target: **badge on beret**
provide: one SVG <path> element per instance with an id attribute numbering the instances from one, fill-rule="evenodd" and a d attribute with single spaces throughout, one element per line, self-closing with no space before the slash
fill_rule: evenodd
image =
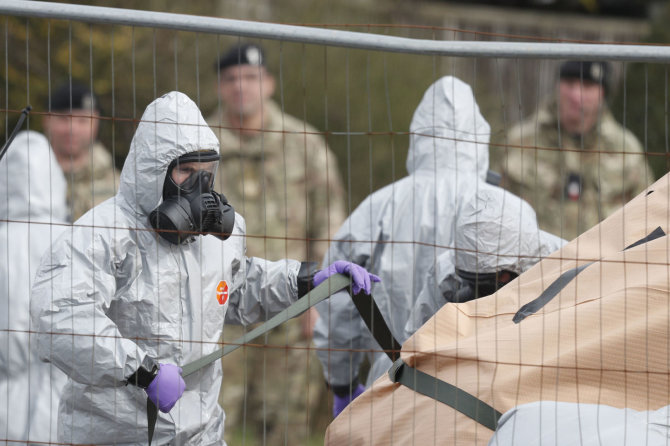
<path id="1" fill-rule="evenodd" d="M 592 63 L 590 69 L 590 74 L 591 78 L 595 81 L 601 81 L 603 76 L 602 69 L 601 65 L 597 63 Z"/>
<path id="2" fill-rule="evenodd" d="M 84 110 L 96 110 L 96 107 L 94 98 L 89 94 L 86 94 L 82 96 L 81 103 L 81 109 Z"/>
<path id="3" fill-rule="evenodd" d="M 246 53 L 246 57 L 248 64 L 253 65 L 261 65 L 262 63 L 262 56 L 260 50 L 255 47 L 251 46 L 247 48 Z"/>

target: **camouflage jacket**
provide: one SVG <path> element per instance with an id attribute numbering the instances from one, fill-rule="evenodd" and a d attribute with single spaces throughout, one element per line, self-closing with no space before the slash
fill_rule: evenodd
<path id="1" fill-rule="evenodd" d="M 115 167 L 111 155 L 100 142 L 95 142 L 91 147 L 91 160 L 82 168 L 76 171 L 65 173 L 68 187 L 67 195 L 68 205 L 71 216 L 71 221 L 75 221 L 90 209 L 107 199 L 115 195 L 119 184 L 120 172 Z"/>
<path id="2" fill-rule="evenodd" d="M 274 260 L 282 258 L 321 261 L 328 247 L 330 239 L 345 218 L 344 194 L 336 159 L 323 138 L 314 128 L 302 121 L 281 112 L 276 103 L 270 101 L 265 103 L 264 130 L 250 136 L 243 135 L 231 128 L 224 111 L 210 117 L 207 121 L 219 138 L 221 145 L 221 158 L 215 189 L 222 192 L 237 211 L 245 217 L 247 228 L 247 255 Z"/>
<path id="3" fill-rule="evenodd" d="M 493 167 L 504 175 L 502 185 L 529 202 L 536 211 L 540 228 L 570 240 L 594 226 L 632 198 L 653 181 L 652 174 L 647 164 L 643 149 L 635 136 L 617 122 L 607 107 L 602 110 L 600 118 L 592 131 L 584 135 L 572 135 L 558 128 L 557 107 L 555 102 L 549 102 L 528 118 L 511 129 L 508 134 L 508 147 L 499 148 Z"/>

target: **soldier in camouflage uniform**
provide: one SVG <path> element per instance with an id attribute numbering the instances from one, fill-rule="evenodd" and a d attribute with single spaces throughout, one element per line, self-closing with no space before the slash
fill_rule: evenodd
<path id="1" fill-rule="evenodd" d="M 345 218 L 343 190 L 336 160 L 322 136 L 310 125 L 284 113 L 271 98 L 276 82 L 266 68 L 263 50 L 258 45 L 246 44 L 232 47 L 219 61 L 219 93 L 222 108 L 207 120 L 221 142 L 221 160 L 217 177 L 218 188 L 246 219 L 248 256 L 256 256 L 272 260 L 286 257 L 320 262 L 328 247 L 330 239 Z M 227 414 L 226 425 L 243 432 L 247 439 L 252 438 L 272 444 L 304 444 L 308 436 L 314 435 L 316 415 L 328 410 L 327 396 L 318 360 L 310 349 L 311 333 L 318 314 L 314 311 L 281 325 L 256 343 L 261 345 L 248 346 L 223 360 L 224 376 L 220 400 Z M 232 331 L 228 325 L 224 332 L 224 342 L 231 342 L 249 328 Z"/>
<path id="2" fill-rule="evenodd" d="M 540 228 L 570 240 L 597 224 L 640 192 L 653 180 L 642 148 L 636 137 L 615 120 L 605 101 L 608 85 L 609 67 L 606 63 L 569 61 L 561 65 L 556 98 L 546 102 L 531 116 L 511 129 L 508 134 L 508 147 L 497 151 L 504 155 L 495 157 L 495 169 L 503 173 L 502 185 L 529 202 L 536 211 Z"/>
<path id="3" fill-rule="evenodd" d="M 71 221 L 75 221 L 91 208 L 116 194 L 120 173 L 115 167 L 111 155 L 100 142 L 96 140 L 98 132 L 100 112 L 97 98 L 86 86 L 73 82 L 71 86 L 67 83 L 54 90 L 47 108 L 51 112 L 43 117 L 43 127 L 67 181 L 67 200 Z"/>

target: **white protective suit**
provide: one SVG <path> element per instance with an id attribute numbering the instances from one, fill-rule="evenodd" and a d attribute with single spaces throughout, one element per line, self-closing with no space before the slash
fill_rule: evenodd
<path id="1" fill-rule="evenodd" d="M 499 187 L 484 183 L 465 193 L 461 198 L 456 221 L 455 250 L 446 252 L 439 257 L 435 266 L 427 276 L 425 285 L 416 301 L 413 311 L 405 327 L 405 337 L 408 338 L 447 302 L 455 302 L 456 293 L 462 284 L 455 270 L 488 274 L 506 270 L 520 275 L 540 260 L 563 246 L 567 241 L 539 229 L 535 212 L 527 202 L 515 195 Z"/>
<path id="2" fill-rule="evenodd" d="M 146 394 L 141 388 L 126 384 L 126 379 L 134 373 L 147 355 L 161 363 L 186 364 L 216 350 L 225 322 L 250 323 L 272 316 L 297 299 L 297 276 L 301 262 L 290 260 L 273 262 L 245 257 L 244 220 L 238 214 L 232 236 L 224 242 L 210 235 L 195 237 L 191 243 L 173 245 L 152 230 L 147 216 L 161 201 L 164 180 L 170 162 L 182 155 L 199 150 L 219 150 L 219 141 L 204 121 L 197 105 L 182 93 L 172 92 L 157 99 L 148 106 L 134 136 L 121 176 L 118 194 L 92 209 L 76 222 L 73 229 L 58 240 L 54 248 L 55 258 L 43 260 L 33 290 L 33 316 L 41 332 L 39 347 L 41 356 L 65 371 L 69 378 L 59 409 L 59 441 L 81 443 L 147 444 Z M 186 391 L 168 414 L 159 413 L 153 444 L 219 445 L 223 443 L 224 414 L 217 402 L 222 376 L 221 361 L 215 362 L 186 378 Z M 217 285 L 227 285 L 229 294 L 217 293 Z"/>
<path id="3" fill-rule="evenodd" d="M 57 368 L 40 360 L 34 347 L 37 338 L 28 334 L 33 328 L 30 321 L 30 294 L 31 286 L 43 254 L 49 255 L 51 243 L 65 228 L 67 212 L 65 178 L 45 137 L 34 130 L 18 133 L 0 164 L 0 279 L 0 437 L 15 443 L 42 442 L 47 443 L 56 441 L 58 402 L 67 377 Z"/>
<path id="4" fill-rule="evenodd" d="M 499 421 L 498 428 L 489 442 L 489 446 L 520 446 L 531 445 L 544 446 L 571 445 L 590 446 L 667 445 L 670 441 L 670 406 L 666 406 L 654 411 L 639 411 L 627 408 L 620 408 L 604 405 L 550 401 L 539 401 L 521 405 L 505 412 Z"/>
<path id="5" fill-rule="evenodd" d="M 414 114 L 410 128 L 411 134 L 407 165 L 409 175 L 377 191 L 365 199 L 341 226 L 324 259 L 324 266 L 336 259 L 347 259 L 364 267 L 381 278 L 381 282 L 373 285 L 372 294 L 395 338 L 401 343 L 405 340 L 404 327 L 429 271 L 440 255 L 453 245 L 454 223 L 458 196 L 464 190 L 472 189 L 485 180 L 488 169 L 488 148 L 490 127 L 480 113 L 470 86 L 452 76 L 445 76 L 429 87 Z M 313 339 L 329 386 L 346 387 L 357 379 L 358 369 L 366 351 L 375 351 L 372 363 L 378 360 L 368 375 L 369 384 L 390 366 L 390 361 L 373 339 L 346 292 L 340 292 L 317 306 L 320 316 L 316 325 Z"/>

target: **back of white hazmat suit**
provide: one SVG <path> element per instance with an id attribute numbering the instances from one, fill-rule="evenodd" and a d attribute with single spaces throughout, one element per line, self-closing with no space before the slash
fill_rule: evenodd
<path id="1" fill-rule="evenodd" d="M 193 237 L 192 241 L 178 245 L 170 243 L 151 228 L 148 215 L 161 202 L 164 181 L 169 164 L 180 156 L 200 150 L 219 150 L 219 141 L 204 121 L 197 105 L 182 93 L 172 92 L 157 99 L 148 106 L 135 133 L 122 172 L 118 194 L 92 209 L 55 243 L 53 258 L 43 260 L 34 285 L 32 316 L 40 331 L 39 354 L 62 369 L 69 377 L 59 410 L 59 441 L 77 443 L 147 444 L 146 393 L 141 388 L 125 383 L 148 356 L 161 363 L 183 365 L 217 350 L 225 321 L 251 323 L 272 316 L 297 299 L 297 278 L 300 262 L 291 260 L 272 262 L 245 256 L 244 221 L 238 214 L 232 236 L 224 242 L 210 235 Z M 221 361 L 216 361 L 185 378 L 186 390 L 169 413 L 159 413 L 153 444 L 198 445 L 223 444 L 224 414 L 217 402 L 222 376 Z"/>
<path id="2" fill-rule="evenodd" d="M 406 339 L 410 336 L 447 302 L 457 302 L 456 293 L 462 285 L 456 270 L 482 274 L 491 274 L 505 270 L 520 275 L 536 263 L 562 246 L 565 241 L 539 229 L 535 212 L 527 202 L 515 195 L 499 187 L 484 183 L 462 195 L 456 220 L 455 249 L 442 254 L 428 276 L 405 328 Z"/>
<path id="3" fill-rule="evenodd" d="M 440 255 L 453 245 L 453 230 L 457 199 L 462 191 L 474 188 L 485 179 L 488 168 L 488 148 L 490 127 L 481 115 L 470 87 L 458 79 L 447 75 L 429 87 L 413 116 L 407 166 L 409 175 L 369 195 L 354 211 L 340 228 L 324 260 L 325 265 L 336 259 L 346 259 L 363 266 L 381 278 L 381 282 L 373 285 L 372 293 L 391 331 L 398 341 L 404 341 L 404 327 L 425 280 L 425 276 Z M 375 356 L 383 363 L 369 372 L 368 383 L 377 378 L 391 364 L 372 337 L 347 294 L 339 293 L 317 306 L 320 316 L 315 328 L 314 341 L 328 383 L 334 387 L 345 387 L 357 379 L 358 369 L 366 351 L 376 351 Z"/>
<path id="4" fill-rule="evenodd" d="M 489 446 L 516 446 L 535 445 L 540 446 L 573 445 L 590 446 L 667 445 L 670 437 L 670 406 L 666 406 L 654 411 L 639 411 L 628 408 L 620 408 L 604 405 L 550 401 L 538 401 L 518 406 L 504 413 L 499 421 L 498 428 L 489 442 Z"/>
<path id="5" fill-rule="evenodd" d="M 35 337 L 29 334 L 33 328 L 30 321 L 30 289 L 43 254 L 49 257 L 51 244 L 64 229 L 67 212 L 65 179 L 45 136 L 32 130 L 18 133 L 0 163 L 0 280 L 0 436 L 11 443 L 56 442 L 58 402 L 66 377 L 59 369 L 40 360 L 34 347 Z"/>

